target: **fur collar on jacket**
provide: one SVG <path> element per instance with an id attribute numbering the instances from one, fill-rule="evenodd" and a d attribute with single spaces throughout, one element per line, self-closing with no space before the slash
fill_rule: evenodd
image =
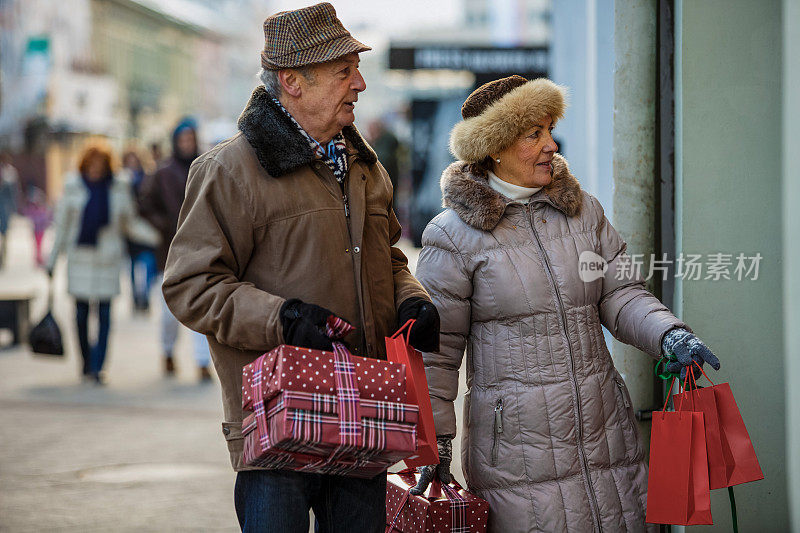
<path id="1" fill-rule="evenodd" d="M 307 141 L 290 120 L 275 104 L 262 85 L 254 90 L 248 103 L 238 120 L 238 127 L 254 150 L 261 165 L 271 176 L 278 177 L 289 173 L 313 162 L 314 155 Z M 342 131 L 349 148 L 370 166 L 377 161 L 377 156 L 364 140 L 355 126 L 346 126 Z"/>
<path id="2" fill-rule="evenodd" d="M 478 229 L 490 231 L 498 224 L 511 200 L 505 197 L 490 187 L 487 178 L 472 173 L 467 170 L 467 164 L 462 161 L 456 161 L 444 170 L 440 183 L 443 195 L 443 206 L 454 210 L 465 223 Z M 544 194 L 554 206 L 570 217 L 579 215 L 582 205 L 582 196 L 579 182 L 571 173 L 565 159 L 556 153 L 553 159 L 553 180 L 536 195 Z"/>

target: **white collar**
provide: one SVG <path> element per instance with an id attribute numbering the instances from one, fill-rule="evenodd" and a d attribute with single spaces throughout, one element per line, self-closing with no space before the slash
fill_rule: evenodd
<path id="1" fill-rule="evenodd" d="M 504 181 L 491 171 L 488 171 L 488 182 L 491 188 L 508 198 L 512 200 L 527 203 L 531 196 L 543 188 L 541 187 L 523 187 Z"/>

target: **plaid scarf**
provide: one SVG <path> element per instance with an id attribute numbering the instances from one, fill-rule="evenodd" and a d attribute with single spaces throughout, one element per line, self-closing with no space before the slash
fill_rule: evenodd
<path id="1" fill-rule="evenodd" d="M 327 165 L 332 172 L 339 183 L 342 184 L 347 173 L 347 163 L 345 139 L 340 131 L 327 145 L 327 150 L 318 142 L 308 134 L 283 105 L 274 96 L 272 100 L 285 114 L 292 122 L 306 139 L 316 159 L 321 160 Z"/>

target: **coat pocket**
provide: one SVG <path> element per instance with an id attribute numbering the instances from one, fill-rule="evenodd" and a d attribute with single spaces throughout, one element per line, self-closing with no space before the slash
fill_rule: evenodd
<path id="1" fill-rule="evenodd" d="M 498 398 L 495 404 L 494 411 L 493 436 L 493 442 L 491 452 L 491 465 L 496 467 L 498 456 L 498 452 L 500 435 L 503 433 L 503 398 Z"/>
<path id="2" fill-rule="evenodd" d="M 625 408 L 625 424 L 626 428 L 630 433 L 630 438 L 634 440 L 632 448 L 637 458 L 641 453 L 641 444 L 637 426 L 635 422 L 635 417 L 631 399 L 623 380 L 619 374 L 615 372 L 614 383 L 618 390 L 620 399 Z"/>

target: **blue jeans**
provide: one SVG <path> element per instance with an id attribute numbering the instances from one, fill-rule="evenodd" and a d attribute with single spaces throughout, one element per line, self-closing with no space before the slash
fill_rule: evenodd
<path id="1" fill-rule="evenodd" d="M 257 470 L 239 472 L 236 480 L 234 497 L 237 516 L 243 533 L 307 533 L 309 529 L 309 509 L 313 509 L 317 523 L 316 528 L 317 533 L 343 533 L 348 532 L 371 533 L 383 533 L 386 526 L 386 473 L 381 474 L 371 479 L 366 479 L 278 470 Z"/>
<path id="2" fill-rule="evenodd" d="M 156 258 L 153 250 L 147 249 L 143 249 L 131 257 L 131 279 L 134 302 L 137 307 L 147 308 L 149 304 L 149 296 L 150 290 L 157 273 L 156 266 Z"/>
<path id="3" fill-rule="evenodd" d="M 102 301 L 97 304 L 99 326 L 96 344 L 91 345 L 88 336 L 88 318 L 90 305 L 88 301 L 76 300 L 76 317 L 78 337 L 83 361 L 83 375 L 97 375 L 102 369 L 106 356 L 110 325 L 110 301 Z"/>

